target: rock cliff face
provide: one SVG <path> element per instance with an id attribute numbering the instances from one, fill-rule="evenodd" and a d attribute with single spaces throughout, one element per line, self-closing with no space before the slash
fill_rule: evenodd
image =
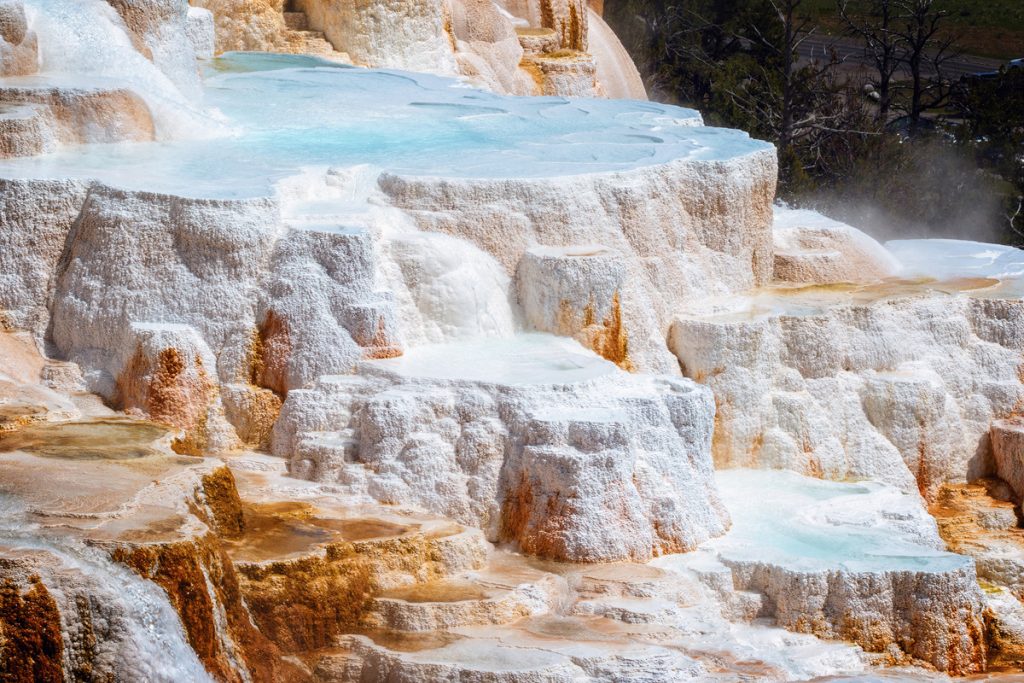
<path id="1" fill-rule="evenodd" d="M 1021 499 L 1024 254 L 1011 248 L 952 241 L 876 242 L 860 231 L 812 213 L 774 207 L 775 150 L 738 132 L 707 127 L 693 110 L 593 95 L 641 97 L 643 87 L 594 6 L 579 0 L 282 2 L 131 0 L 0 0 L 0 678 L 16 680 L 424 681 L 803 680 L 837 675 L 974 674 L 1024 653 L 1024 552 L 1015 511 Z M 445 75 L 347 68 L 344 61 Z M 209 55 L 240 48 L 268 53 Z M 498 93 L 563 95 L 525 99 Z"/>

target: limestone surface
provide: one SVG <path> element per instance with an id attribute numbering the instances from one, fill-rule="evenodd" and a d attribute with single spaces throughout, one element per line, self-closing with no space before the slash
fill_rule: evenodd
<path id="1" fill-rule="evenodd" d="M 1021 314 L 1019 299 L 991 299 L 983 292 L 962 292 L 962 286 L 879 287 L 776 289 L 756 296 L 729 299 L 719 314 L 678 317 L 673 325 L 670 342 L 686 373 L 714 390 L 718 409 L 714 449 L 716 465 L 784 468 L 831 479 L 870 478 L 933 498 L 942 482 L 969 481 L 991 471 L 992 457 L 988 434 L 990 420 L 1012 414 L 1023 397 L 1018 371 L 1021 346 L 1011 322 Z"/>
<path id="2" fill-rule="evenodd" d="M 368 362 L 358 368 L 362 377 L 322 378 L 314 388 L 290 392 L 275 430 L 274 451 L 291 457 L 292 472 L 301 477 L 345 484 L 350 491 L 384 502 L 413 501 L 429 510 L 484 529 L 491 540 L 515 541 L 529 553 L 562 560 L 595 561 L 638 559 L 689 549 L 724 530 L 728 521 L 714 491 L 708 457 L 712 415 L 708 394 L 688 381 L 630 375 L 585 350 L 537 336 L 519 341 L 440 345 L 409 352 L 395 361 Z M 503 356 L 497 371 L 487 366 Z"/>
<path id="3" fill-rule="evenodd" d="M 55 151 L 62 146 L 91 143 L 152 140 L 155 135 L 155 127 L 150 112 L 142 98 L 127 88 L 81 87 L 69 83 L 31 82 L 0 87 L 0 104 L 3 108 L 1 123 L 5 138 L 0 147 L 3 157 L 31 156 Z"/>
<path id="4" fill-rule="evenodd" d="M 748 471 L 719 472 L 718 479 L 726 505 L 732 511 L 734 526 L 728 535 L 705 544 L 731 571 L 735 588 L 765 595 L 757 616 L 772 616 L 780 625 L 799 631 L 856 642 L 868 651 L 883 652 L 894 645 L 911 656 L 929 662 L 941 670 L 963 674 L 984 670 L 986 661 L 984 605 L 971 559 L 942 551 L 936 526 L 915 495 L 903 495 L 888 487 L 823 482 L 791 474 Z"/>
<path id="5" fill-rule="evenodd" d="M 1019 500 L 1024 490 L 1024 438 L 1024 425 L 1019 417 L 1015 416 L 1008 419 L 994 421 L 991 426 L 991 442 L 996 474 L 1011 487 Z"/>
<path id="6" fill-rule="evenodd" d="M 781 282 L 826 284 L 847 282 L 868 283 L 896 276 L 901 268 L 898 261 L 880 244 L 855 228 L 829 219 L 816 212 L 775 207 L 773 229 L 775 259 L 774 266 L 774 279 Z"/>
<path id="7" fill-rule="evenodd" d="M 0 6 L 0 77 L 21 76 L 35 73 L 38 69 L 38 43 L 36 33 L 29 29 L 23 3 L 19 0 L 5 0 Z"/>
<path id="8" fill-rule="evenodd" d="M 736 291 L 769 281 L 771 274 L 770 198 L 774 190 L 775 157 L 759 151 L 727 162 L 680 161 L 664 165 L 657 173 L 638 172 L 537 179 L 468 179 L 411 177 L 385 173 L 379 184 L 392 203 L 410 215 L 422 230 L 442 232 L 469 241 L 498 260 L 511 276 L 525 253 L 535 245 L 562 248 L 598 244 L 623 255 L 626 276 L 620 297 L 623 326 L 633 363 L 640 370 L 675 374 L 678 363 L 666 351 L 664 339 L 674 313 L 699 292 Z M 463 208 L 457 212 L 444 210 L 455 203 Z"/>
<path id="9" fill-rule="evenodd" d="M 196 0 L 196 5 L 213 13 L 218 51 L 257 50 L 344 56 L 356 65 L 463 76 L 477 85 L 502 93 L 518 95 L 542 94 L 577 97 L 602 96 L 647 99 L 639 73 L 613 32 L 582 0 L 546 0 L 542 2 L 495 2 L 491 0 L 360 0 L 344 3 L 321 0 L 299 0 L 286 12 L 284 0 Z M 519 24 L 553 38 L 550 48 L 522 41 L 515 31 Z M 288 14 L 303 16 L 301 31 L 288 24 Z M 206 39 L 196 44 L 197 52 L 206 55 Z M 303 35 L 316 32 L 323 38 L 311 42 Z M 556 60 L 549 55 L 569 51 Z M 327 50 L 313 46 L 322 42 Z"/>

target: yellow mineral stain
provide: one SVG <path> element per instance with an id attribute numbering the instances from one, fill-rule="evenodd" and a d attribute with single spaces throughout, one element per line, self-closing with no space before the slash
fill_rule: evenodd
<path id="1" fill-rule="evenodd" d="M 569 16 L 568 41 L 567 45 L 570 49 L 582 52 L 584 50 L 585 34 L 579 13 L 574 2 L 569 2 Z"/>
<path id="2" fill-rule="evenodd" d="M 245 529 L 244 511 L 233 474 L 228 467 L 222 466 L 202 478 L 202 486 L 205 505 L 212 517 L 211 525 L 222 539 L 240 537 Z"/>
<path id="3" fill-rule="evenodd" d="M 443 580 L 426 583 L 416 584 L 386 591 L 381 594 L 382 597 L 391 598 L 413 603 L 442 603 L 485 600 L 493 596 L 493 593 L 488 591 L 476 584 L 467 581 L 451 580 Z"/>
<path id="4" fill-rule="evenodd" d="M 255 562 L 282 559 L 309 552 L 315 548 L 326 544 L 398 536 L 415 528 L 377 519 L 337 519 L 318 516 L 315 506 L 301 502 L 277 502 L 264 504 L 245 504 L 242 508 L 244 534 L 225 542 L 230 554 L 238 561 Z"/>
<path id="5" fill-rule="evenodd" d="M 0 452 L 20 451 L 41 457 L 77 460 L 128 460 L 163 454 L 153 443 L 168 433 L 167 428 L 147 421 L 116 417 L 87 420 L 52 423 L 35 423 L 15 431 L 0 432 Z"/>
<path id="6" fill-rule="evenodd" d="M 245 679 L 234 663 L 234 656 L 240 657 L 253 681 L 264 682 L 305 680 L 305 676 L 292 665 L 283 659 L 277 646 L 253 626 L 253 617 L 243 599 L 238 576 L 232 563 L 212 533 L 206 536 L 169 543 L 119 546 L 112 551 L 112 558 L 163 588 L 180 617 L 190 645 L 206 668 L 216 680 L 241 683 Z M 223 639 L 226 635 L 235 646 L 235 655 L 226 651 Z"/>
<path id="7" fill-rule="evenodd" d="M 178 454 L 199 456 L 204 454 L 208 446 L 207 411 L 219 392 L 217 386 L 208 375 L 199 356 L 193 358 L 194 372 L 189 373 L 186 355 L 178 348 L 168 347 L 160 350 L 153 366 L 140 347 L 118 377 L 116 403 L 125 410 L 142 412 L 153 421 L 183 430 L 183 435 L 173 440 L 172 447 Z"/>

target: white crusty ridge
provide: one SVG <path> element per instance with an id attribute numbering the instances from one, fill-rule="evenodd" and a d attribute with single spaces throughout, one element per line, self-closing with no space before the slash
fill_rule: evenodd
<path id="1" fill-rule="evenodd" d="M 729 520 L 716 496 L 709 459 L 713 409 L 708 392 L 687 380 L 630 375 L 576 345 L 545 336 L 535 335 L 514 339 L 421 347 L 398 359 L 363 363 L 357 377 L 323 377 L 315 387 L 290 392 L 275 430 L 274 452 L 290 457 L 292 472 L 305 478 L 345 484 L 345 491 L 387 503 L 414 503 L 485 530 L 491 541 L 515 541 L 526 552 L 560 560 L 581 561 L 645 560 L 655 555 L 688 550 L 725 529 Z"/>

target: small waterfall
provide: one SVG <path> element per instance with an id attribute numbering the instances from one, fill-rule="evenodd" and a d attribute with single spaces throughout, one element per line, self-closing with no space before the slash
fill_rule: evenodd
<path id="1" fill-rule="evenodd" d="M 39 573 L 61 609 L 66 649 L 68 644 L 67 634 L 82 625 L 68 622 L 76 615 L 66 613 L 76 601 L 88 596 L 96 638 L 95 655 L 92 665 L 97 674 L 110 673 L 116 680 L 167 683 L 213 681 L 188 643 L 178 615 L 159 586 L 137 576 L 128 569 L 114 562 L 100 549 L 89 546 L 77 539 L 48 537 L 26 517 L 22 508 L 11 497 L 0 494 L 0 544 L 13 549 L 45 551 L 59 560 L 58 568 L 40 567 Z M 74 654 L 65 649 L 66 668 Z"/>
<path id="2" fill-rule="evenodd" d="M 163 140 L 202 137 L 217 133 L 217 127 L 213 120 L 201 113 L 185 93 L 195 99 L 201 90 L 195 60 L 178 60 L 178 66 L 166 66 L 174 72 L 168 75 L 135 48 L 120 15 L 104 0 L 23 0 L 30 25 L 38 35 L 40 56 L 40 74 L 72 87 L 99 84 L 128 86 L 145 100 L 153 115 L 158 137 Z M 184 34 L 181 30 L 179 50 L 187 49 Z"/>
<path id="3" fill-rule="evenodd" d="M 391 204 L 378 187 L 379 169 L 368 164 L 345 169 L 308 168 L 300 173 L 276 182 L 275 193 L 281 203 L 283 216 L 293 225 L 312 224 L 321 229 L 327 224 L 361 227 L 381 235 L 377 251 L 378 286 L 394 294 L 407 345 L 415 346 L 484 337 L 509 338 L 522 328 L 510 278 L 494 258 L 471 243 L 441 233 L 421 231 L 408 214 Z"/>

